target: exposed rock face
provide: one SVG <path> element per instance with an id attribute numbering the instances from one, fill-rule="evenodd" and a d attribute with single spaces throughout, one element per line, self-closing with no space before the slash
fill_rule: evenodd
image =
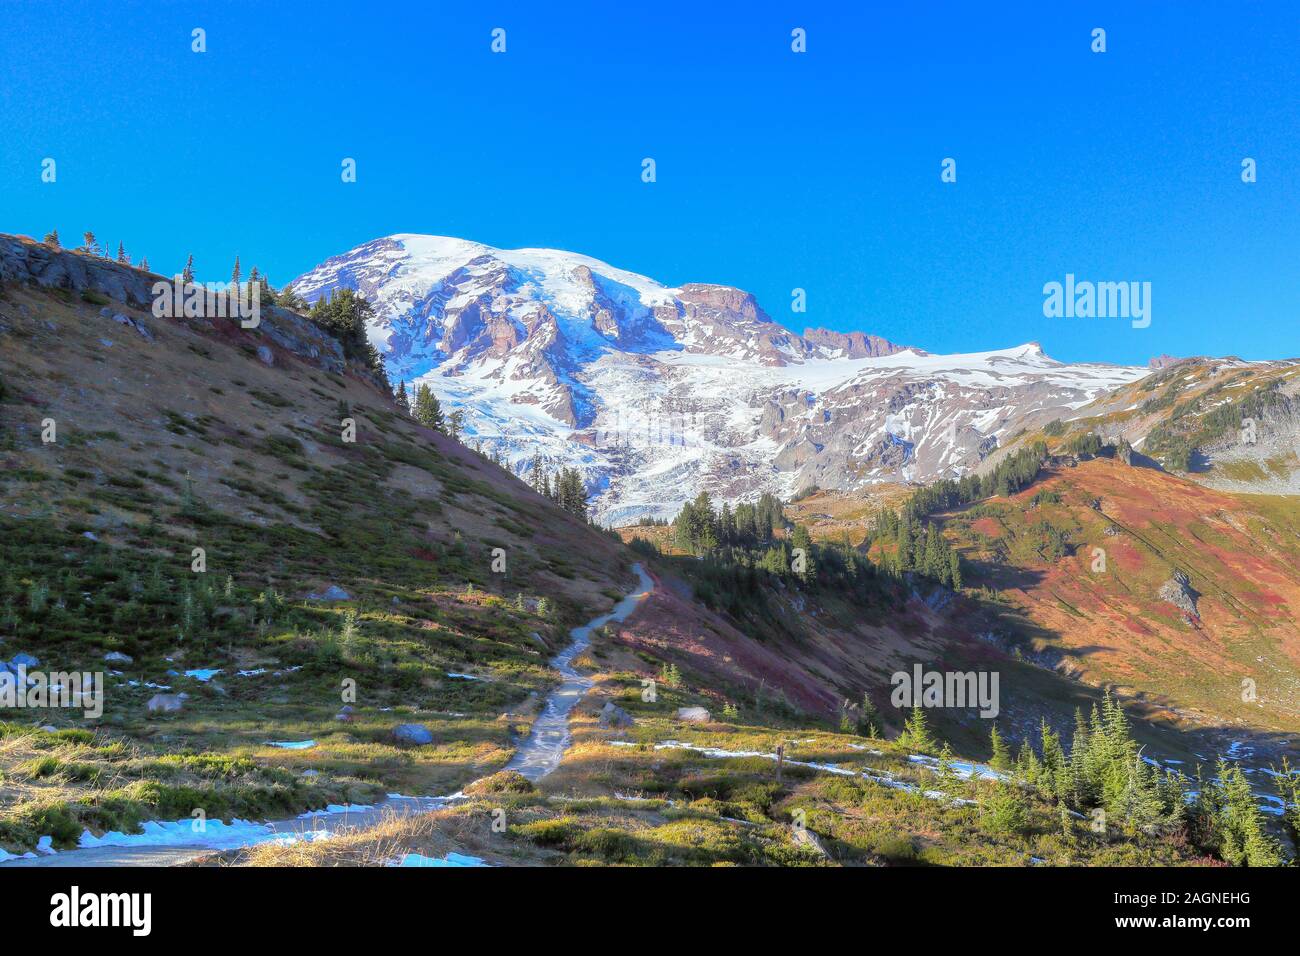
<path id="1" fill-rule="evenodd" d="M 1189 579 L 1185 573 L 1180 570 L 1175 570 L 1171 578 L 1160 588 L 1158 595 L 1161 599 L 1177 607 L 1193 618 L 1199 619 L 1197 604 L 1198 593 L 1191 588 Z"/>
<path id="2" fill-rule="evenodd" d="M 831 351 L 839 350 L 847 358 L 881 357 L 903 351 L 904 347 L 897 345 L 877 336 L 860 332 L 842 333 L 820 328 L 807 328 L 803 334 L 803 339 L 816 347 Z"/>
<path id="3" fill-rule="evenodd" d="M 643 515 L 670 518 L 700 490 L 733 500 L 771 492 L 785 497 L 806 486 L 847 491 L 883 481 L 923 481 L 956 476 L 977 467 L 1017 431 L 1068 416 L 1091 399 L 1144 375 L 1146 370 L 1055 362 L 1035 344 L 974 355 L 934 356 L 863 333 L 809 329 L 802 336 L 773 321 L 749 292 L 722 285 L 691 283 L 673 288 L 581 255 L 546 249 L 502 250 L 458 239 L 400 234 L 371 242 L 329 260 L 294 282 L 294 289 L 310 302 L 339 288 L 355 288 L 374 303 L 377 317 L 368 334 L 384 355 L 392 379 L 428 383 L 446 406 L 466 412 L 468 440 L 499 451 L 525 479 L 535 453 L 551 471 L 562 465 L 580 468 L 594 497 L 594 516 L 609 523 L 628 523 Z"/>
<path id="4" fill-rule="evenodd" d="M 690 723 L 707 723 L 711 721 L 711 714 L 707 709 L 701 706 L 679 707 L 676 712 L 676 718 L 680 721 Z"/>
<path id="5" fill-rule="evenodd" d="M 50 247 L 22 237 L 0 235 L 0 282 L 34 283 L 45 288 L 64 289 L 76 294 L 95 293 L 138 310 L 150 311 L 154 300 L 154 284 L 169 279 L 106 258 Z M 247 331 L 254 337 L 264 337 L 281 348 L 330 371 L 341 372 L 345 369 L 343 352 L 338 342 L 301 315 L 268 303 L 260 303 L 260 325 Z M 153 338 L 145 321 L 122 313 L 119 309 L 105 308 L 101 313 L 105 318 L 131 329 L 147 338 Z M 158 321 L 206 321 L 179 318 Z"/>

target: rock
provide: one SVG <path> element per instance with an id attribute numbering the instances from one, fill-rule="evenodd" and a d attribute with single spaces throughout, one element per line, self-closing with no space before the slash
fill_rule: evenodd
<path id="1" fill-rule="evenodd" d="M 1191 588 L 1189 579 L 1185 573 L 1180 570 L 1175 570 L 1172 577 L 1161 587 L 1158 593 L 1159 598 L 1177 607 L 1193 618 L 1199 619 L 1199 612 L 1197 606 L 1198 593 Z"/>
<path id="2" fill-rule="evenodd" d="M 10 662 L 15 668 L 21 666 L 29 669 L 39 666 L 40 662 L 35 656 L 25 653 L 20 653 L 11 658 Z"/>
<path id="3" fill-rule="evenodd" d="M 792 828 L 792 833 L 795 843 L 811 851 L 821 857 L 826 858 L 830 856 L 815 833 L 805 827 L 796 826 Z"/>
<path id="4" fill-rule="evenodd" d="M 46 725 L 42 725 L 39 729 L 45 732 L 52 733 L 56 732 L 58 728 L 53 725 L 47 724 Z"/>
<path id="5" fill-rule="evenodd" d="M 352 716 L 353 708 L 349 705 L 344 705 L 334 717 L 335 721 L 348 722 L 352 721 Z"/>
<path id="6" fill-rule="evenodd" d="M 111 651 L 104 655 L 103 660 L 110 663 L 130 664 L 133 663 L 133 658 L 130 656 L 118 651 Z"/>
<path id="7" fill-rule="evenodd" d="M 148 701 L 147 708 L 150 713 L 175 713 L 182 711 L 184 700 L 189 696 L 183 692 L 178 694 L 156 694 Z"/>
<path id="8" fill-rule="evenodd" d="M 393 729 L 392 733 L 394 738 L 400 742 L 421 745 L 433 743 L 433 734 L 424 726 L 420 724 L 400 724 Z"/>
<path id="9" fill-rule="evenodd" d="M 351 595 L 345 590 L 335 585 L 331 585 L 321 592 L 308 595 L 308 600 L 333 602 L 336 601 L 347 601 L 352 600 Z"/>
<path id="10" fill-rule="evenodd" d="M 706 708 L 699 706 L 683 707 L 677 709 L 676 714 L 676 719 L 684 722 L 693 723 L 707 723 L 711 721 L 711 716 L 709 712 Z"/>
<path id="11" fill-rule="evenodd" d="M 635 721 L 628 712 L 611 701 L 607 701 L 599 713 L 600 727 L 629 727 L 634 725 Z"/>
<path id="12" fill-rule="evenodd" d="M 256 354 L 259 360 L 265 365 L 270 366 L 274 366 L 274 355 L 271 349 L 267 345 L 262 345 L 257 348 Z"/>

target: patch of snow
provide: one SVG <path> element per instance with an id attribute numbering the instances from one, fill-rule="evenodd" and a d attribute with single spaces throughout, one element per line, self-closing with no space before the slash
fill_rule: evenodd
<path id="1" fill-rule="evenodd" d="M 480 858 L 452 852 L 440 858 L 434 858 L 410 851 L 390 866 L 399 867 L 485 867 L 490 865 Z"/>

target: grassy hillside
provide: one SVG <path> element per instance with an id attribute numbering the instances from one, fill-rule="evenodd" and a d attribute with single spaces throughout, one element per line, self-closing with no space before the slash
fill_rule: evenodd
<path id="1" fill-rule="evenodd" d="M 361 372 L 334 372 L 230 321 L 164 320 L 112 300 L 110 313 L 130 317 L 148 334 L 101 314 L 103 295 L 8 284 L 0 302 L 0 655 L 31 654 L 52 670 L 111 671 L 103 717 L 89 723 L 75 710 L 8 711 L 0 752 L 0 845 L 20 848 L 49 833 L 65 846 L 83 827 L 118 829 L 146 816 L 184 817 L 197 805 L 212 814 L 265 815 L 389 792 L 444 793 L 505 763 L 553 676 L 546 663 L 572 626 L 606 608 L 627 587 L 629 556 L 617 543 L 559 510 L 506 473 L 450 439 L 418 426 Z M 399 747 L 390 730 L 401 721 L 421 721 L 434 732 L 432 746 Z M 145 702 L 161 690 L 190 694 L 178 715 L 150 716 Z M 331 586 L 347 592 L 347 601 L 311 600 Z M 284 750 L 267 744 L 315 739 L 310 750 Z M 356 442 L 343 441 L 343 418 L 355 420 Z M 492 572 L 494 548 L 504 549 L 505 573 Z M 42 443 L 42 421 L 53 419 L 56 440 Z M 207 681 L 183 675 L 198 669 L 219 671 Z M 128 655 L 130 663 L 104 663 L 111 652 Z M 195 548 L 203 548 L 204 572 L 195 572 Z M 33 716 L 54 733 L 32 729 Z"/>

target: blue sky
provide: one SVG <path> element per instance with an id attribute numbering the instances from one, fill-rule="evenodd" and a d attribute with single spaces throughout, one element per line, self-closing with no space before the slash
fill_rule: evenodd
<path id="1" fill-rule="evenodd" d="M 235 253 L 281 284 L 329 256 L 396 231 L 456 235 L 503 247 L 550 246 L 582 252 L 668 283 L 719 282 L 750 289 L 778 322 L 868 331 L 934 351 L 973 351 L 1038 340 L 1057 358 L 1142 363 L 1156 353 L 1300 356 L 1300 17 L 1292 3 L 669 3 L 105 3 L 5 1 L 0 12 L 0 231 L 77 239 L 86 228 L 170 274 L 193 252 L 200 279 L 227 279 Z M 1142 330 L 1121 319 L 1044 318 L 1042 286 L 1069 273 L 1086 280 L 1152 282 L 1152 325 Z M 807 289 L 808 313 L 791 314 L 792 288 Z M 807 29 L 808 53 L 790 52 L 792 28 Z M 1242 158 L 1258 161 L 1258 183 L 1241 183 Z M 340 182 L 342 158 L 357 159 L 358 182 Z M 492 28 L 506 29 L 507 53 L 489 52 Z M 206 29 L 208 53 L 191 53 L 192 28 Z M 1092 28 L 1107 30 L 1107 53 L 1090 52 Z M 944 157 L 957 159 L 957 183 L 939 181 Z M 40 182 L 43 158 L 57 160 L 57 183 Z M 656 159 L 658 182 L 641 182 L 642 158 Z"/>

